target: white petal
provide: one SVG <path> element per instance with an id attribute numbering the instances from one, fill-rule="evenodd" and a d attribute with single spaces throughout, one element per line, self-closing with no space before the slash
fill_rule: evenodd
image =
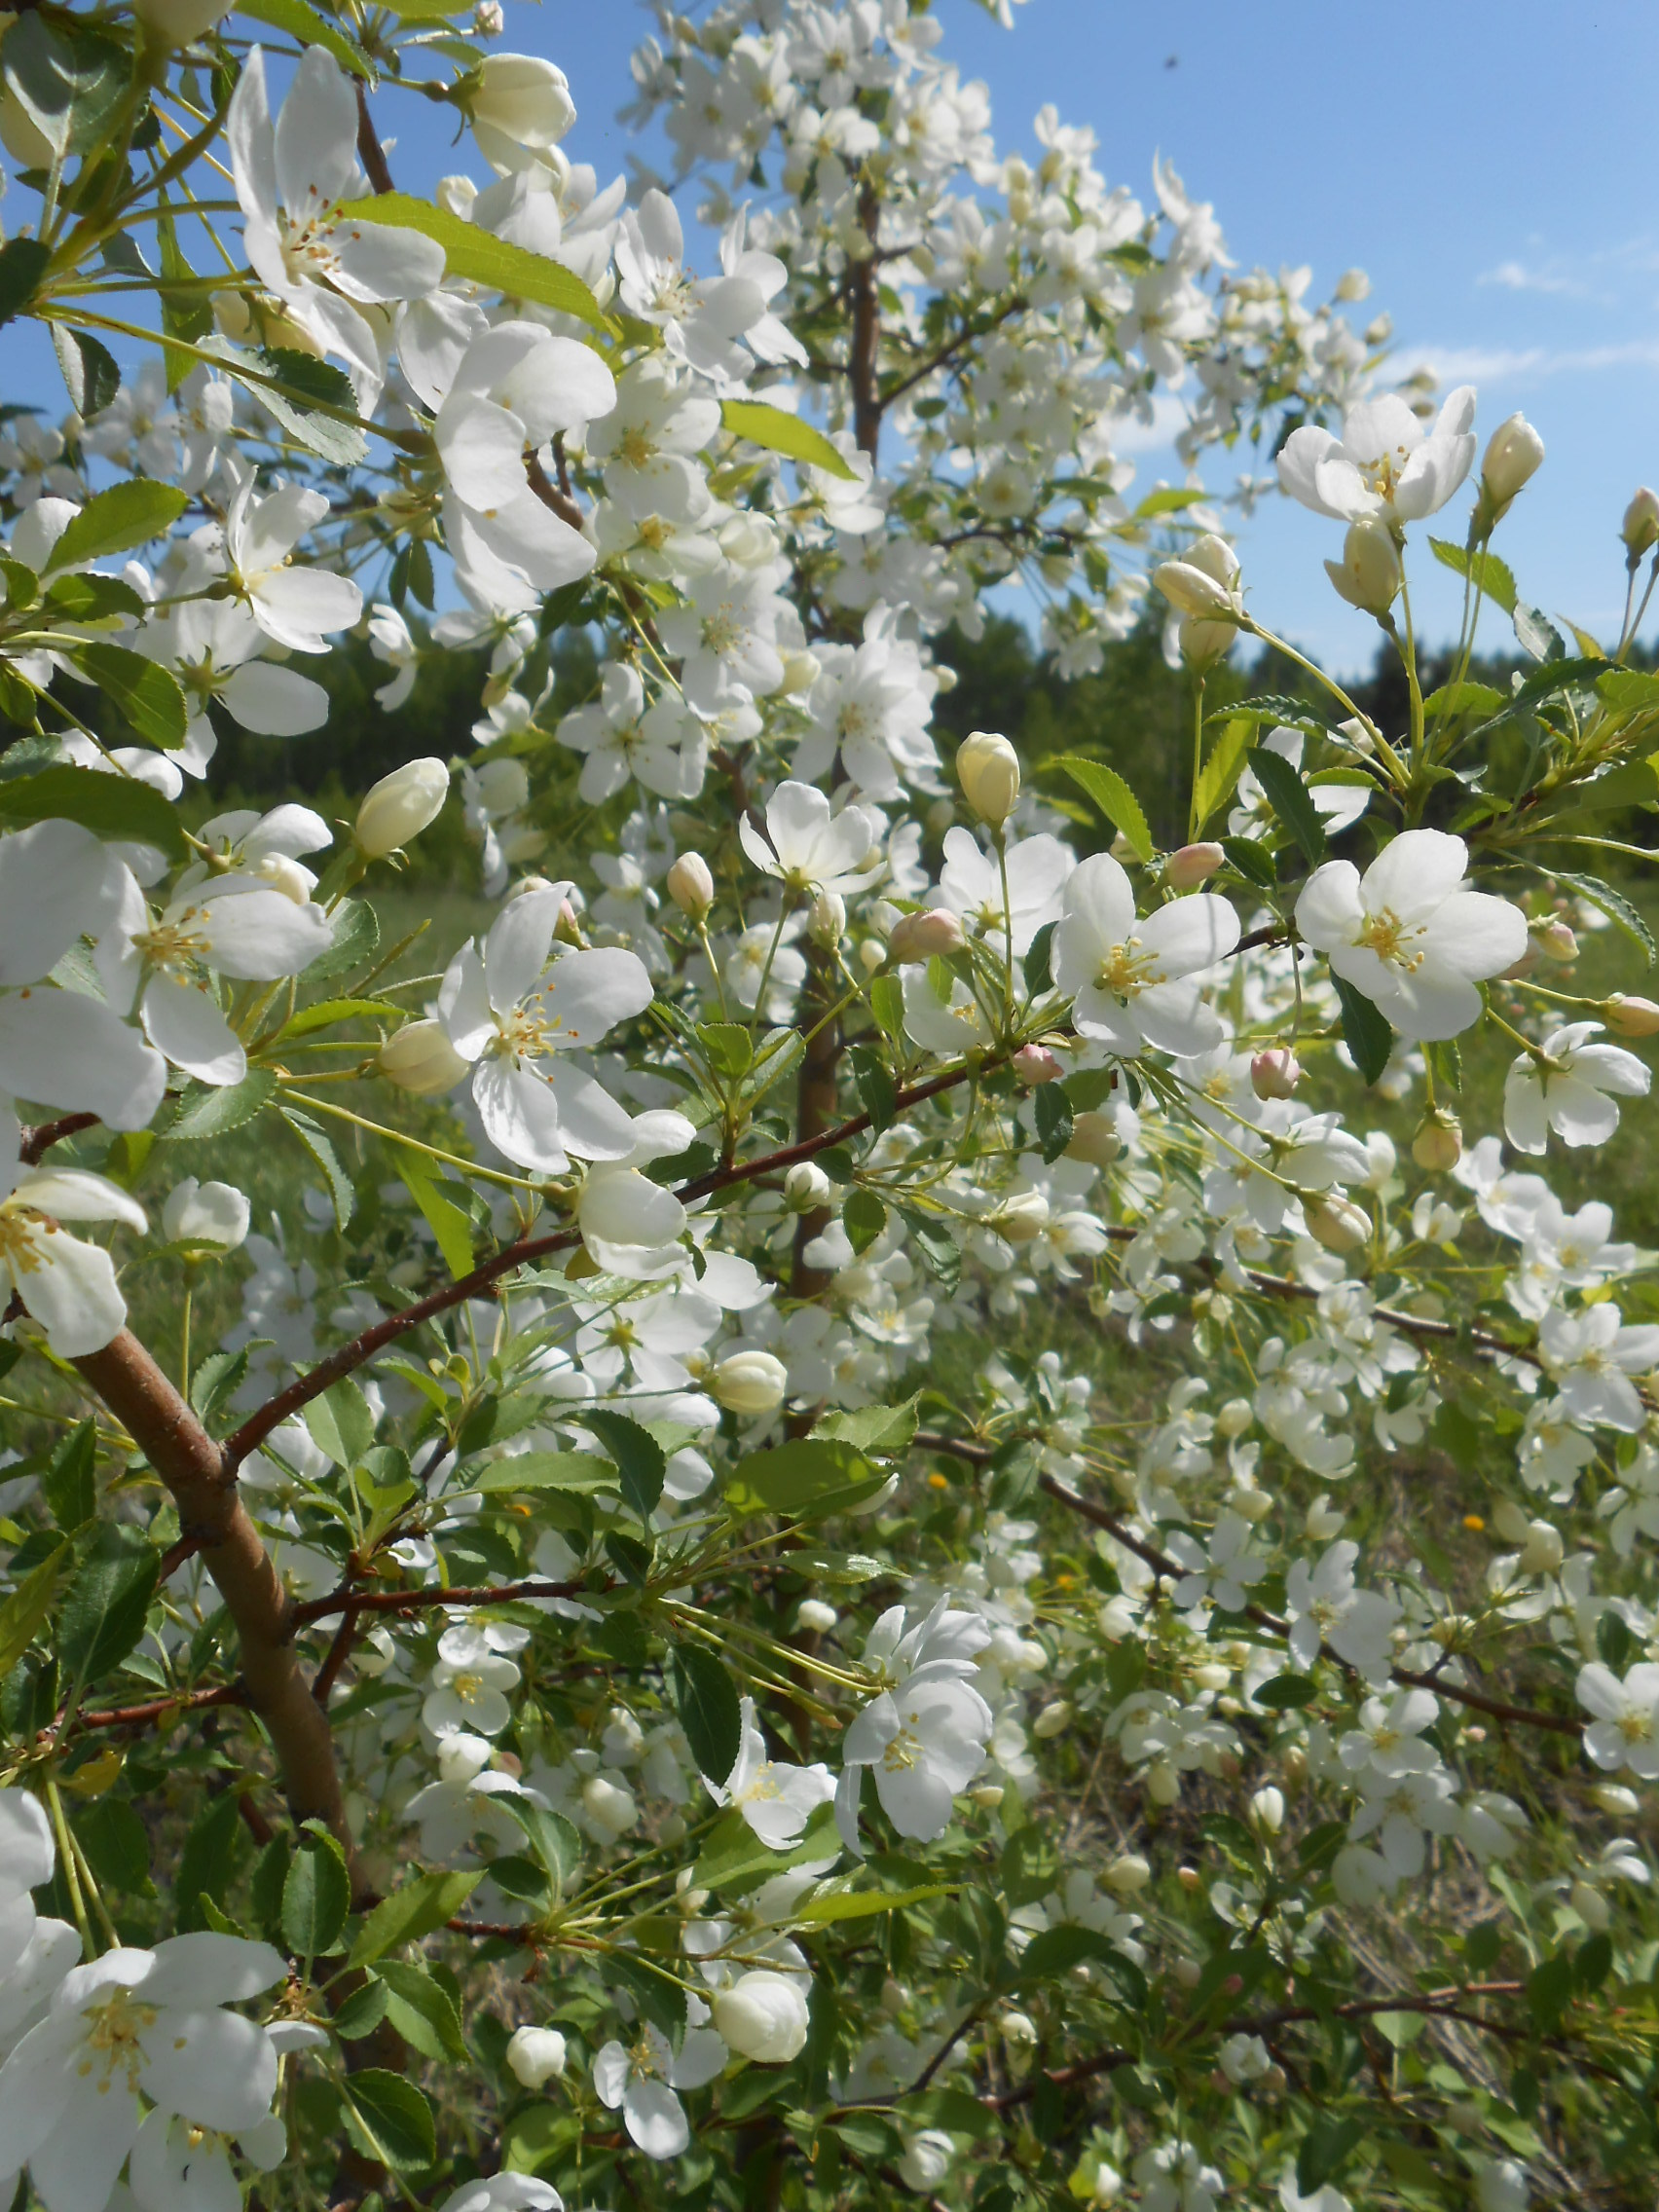
<path id="1" fill-rule="evenodd" d="M 623 2097 L 624 2118 L 630 2137 L 645 2155 L 659 2161 L 676 2157 L 688 2147 L 690 2139 L 689 2127 L 678 2096 L 663 2083 L 649 2079 L 631 2080 Z"/>
<path id="2" fill-rule="evenodd" d="M 166 977 L 155 977 L 145 992 L 141 1013 L 144 1032 L 168 1060 L 209 1086 L 224 1087 L 240 1083 L 248 1070 L 243 1048 L 206 989 L 180 983 Z"/>
<path id="3" fill-rule="evenodd" d="M 25 1309 L 45 1329 L 51 1348 L 60 1358 L 73 1359 L 103 1348 L 124 1327 L 127 1311 L 109 1253 L 42 1221 L 10 1247 L 6 1261 Z"/>
<path id="4" fill-rule="evenodd" d="M 324 726 L 329 713 L 329 696 L 321 685 L 296 672 L 263 660 L 250 660 L 235 671 L 217 694 L 240 725 L 259 734 L 285 737 L 302 734 Z"/>
<path id="5" fill-rule="evenodd" d="M 503 1156 L 524 1167 L 542 1173 L 564 1173 L 571 1163 L 562 1139 L 559 1106 L 547 1082 L 539 1075 L 500 1058 L 493 1057 L 481 1061 L 474 1071 L 472 1090 L 487 1134 Z"/>
<path id="6" fill-rule="evenodd" d="M 44 988 L 0 999 L 0 1090 L 42 1104 L 94 1113 L 116 1130 L 145 1127 L 159 1105 L 166 1086 L 166 1062 L 141 1035 L 93 999 L 60 989 Z"/>
<path id="7" fill-rule="evenodd" d="M 96 837 L 74 822 L 47 820 L 0 838 L 0 985 L 24 985 L 45 977 L 76 937 L 100 935 L 112 916 L 119 893 L 119 871 Z"/>

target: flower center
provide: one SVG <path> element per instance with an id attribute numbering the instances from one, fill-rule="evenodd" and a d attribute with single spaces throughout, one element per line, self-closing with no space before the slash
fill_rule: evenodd
<path id="1" fill-rule="evenodd" d="M 96 2083 L 100 2094 L 108 2093 L 118 2068 L 125 2071 L 129 2088 L 137 2090 L 144 2059 L 140 2039 L 141 2030 L 154 2026 L 158 2015 L 155 2008 L 132 2003 L 124 1993 L 109 2000 L 92 2018 L 78 2071 L 83 2079 L 92 2076 L 101 2058 L 104 2078 Z"/>
<path id="2" fill-rule="evenodd" d="M 1411 941 L 1421 934 L 1419 926 L 1402 922 L 1388 907 L 1367 916 L 1355 943 L 1374 951 L 1381 960 L 1412 974 L 1422 964 L 1423 952 L 1408 950 Z"/>
<path id="3" fill-rule="evenodd" d="M 1139 949 L 1142 940 L 1132 936 L 1126 942 L 1110 948 L 1101 963 L 1096 976 L 1096 987 L 1124 1001 L 1134 996 L 1157 978 L 1158 955 Z"/>

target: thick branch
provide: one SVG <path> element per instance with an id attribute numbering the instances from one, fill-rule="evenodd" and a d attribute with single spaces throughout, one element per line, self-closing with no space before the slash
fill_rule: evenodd
<path id="1" fill-rule="evenodd" d="M 572 495 L 552 483 L 547 476 L 536 454 L 533 451 L 526 455 L 526 470 L 531 489 L 547 507 L 571 528 L 580 531 L 585 520 L 582 511 Z"/>
<path id="2" fill-rule="evenodd" d="M 49 1148 L 97 1124 L 99 1117 L 90 1113 L 76 1113 L 22 1128 L 19 1145 L 19 1161 L 25 1165 L 36 1165 Z"/>
<path id="3" fill-rule="evenodd" d="M 855 441 L 862 452 L 876 460 L 882 414 L 878 371 L 880 329 L 879 283 L 874 249 L 879 221 L 879 201 L 873 186 L 866 183 L 860 192 L 859 219 L 871 250 L 850 268 L 848 283 L 852 312 L 848 371 L 852 390 Z"/>
<path id="4" fill-rule="evenodd" d="M 239 1634 L 241 1684 L 247 1703 L 263 1721 L 280 1766 L 285 1794 L 296 1823 L 317 1818 L 326 1824 L 354 1866 L 328 1721 L 313 1700 L 294 1649 L 292 1610 L 258 1531 L 240 1498 L 233 1467 L 138 1340 L 125 1329 L 108 1346 L 74 1362 L 85 1379 L 123 1422 L 175 1500 L 183 1533 L 194 1538 Z"/>
<path id="5" fill-rule="evenodd" d="M 565 1581 L 528 1580 L 512 1584 L 458 1587 L 433 1587 L 402 1591 L 366 1593 L 354 1590 L 340 1590 L 294 1606 L 290 1615 L 296 1627 L 338 1615 L 353 1618 L 361 1613 L 397 1612 L 437 1607 L 465 1607 L 529 1600 L 582 1598 L 604 1593 L 610 1585 Z"/>

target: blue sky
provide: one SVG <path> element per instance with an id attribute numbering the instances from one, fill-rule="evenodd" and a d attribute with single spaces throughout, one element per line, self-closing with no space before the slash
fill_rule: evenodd
<path id="1" fill-rule="evenodd" d="M 1179 10 L 1131 8 L 1111 0 L 1028 0 L 1005 33 L 970 0 L 936 0 L 952 55 L 991 86 L 999 144 L 1030 147 L 1032 118 L 1046 99 L 1097 131 L 1104 173 L 1148 197 L 1154 153 L 1172 158 L 1194 195 L 1213 202 L 1240 265 L 1310 264 L 1319 297 L 1349 265 L 1367 269 L 1374 294 L 1360 313 L 1390 312 L 1402 362 L 1427 361 L 1446 384 L 1476 382 L 1481 435 L 1518 407 L 1541 429 L 1549 460 L 1499 534 L 1526 597 L 1602 633 L 1616 625 L 1624 579 L 1616 524 L 1637 482 L 1659 480 L 1659 217 L 1646 188 L 1659 77 L 1659 15 L 1647 0 L 1602 0 L 1567 11 L 1555 0 L 1395 0 L 1387 13 L 1285 0 L 1265 9 L 1191 0 Z M 1377 632 L 1330 592 L 1319 562 L 1338 551 L 1339 527 L 1273 500 L 1240 539 L 1256 611 L 1342 670 L 1369 662 Z M 614 174 L 631 142 L 613 115 L 630 91 L 626 58 L 649 19 L 623 0 L 591 0 L 588 6 L 509 7 L 506 43 L 550 54 L 570 75 L 581 117 L 567 150 Z M 1456 622 L 1454 579 L 1415 561 L 1420 625 L 1432 637 Z M 1144 484 L 1174 464 L 1152 452 L 1138 458 Z M 439 152 L 429 139 L 419 148 L 424 168 Z M 425 136 L 426 117 L 397 118 Z M 1447 517 L 1461 535 L 1462 501 Z"/>

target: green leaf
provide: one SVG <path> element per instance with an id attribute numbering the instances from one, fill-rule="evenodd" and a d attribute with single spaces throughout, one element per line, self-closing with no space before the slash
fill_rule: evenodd
<path id="1" fill-rule="evenodd" d="M 147 612 L 147 605 L 138 593 L 121 579 L 95 572 L 86 573 L 75 572 L 55 577 L 45 593 L 45 605 L 53 620 L 87 623 L 130 617 L 139 618 Z"/>
<path id="2" fill-rule="evenodd" d="M 344 1854 L 337 1840 L 315 1821 L 305 1824 L 285 1878 L 281 1905 L 281 1928 L 288 1949 L 298 1960 L 309 1961 L 328 1952 L 338 1940 L 350 1905 L 350 1884 Z"/>
<path id="3" fill-rule="evenodd" d="M 1650 967 L 1659 957 L 1659 946 L 1643 915 L 1625 896 L 1604 880 L 1593 875 L 1569 874 L 1551 869 L 1554 879 L 1604 913 L 1639 946 Z"/>
<path id="4" fill-rule="evenodd" d="M 1264 889 L 1274 887 L 1279 877 L 1275 856 L 1269 847 L 1250 837 L 1223 837 L 1220 842 L 1230 864 L 1246 880 Z"/>
<path id="5" fill-rule="evenodd" d="M 754 1494 L 769 1510 L 795 1518 L 819 1517 L 843 1510 L 872 1493 L 889 1478 L 873 1467 L 854 1444 L 824 1437 L 796 1438 L 746 1456 L 735 1468 L 731 1483 Z"/>
<path id="6" fill-rule="evenodd" d="M 1212 816 L 1231 795 L 1242 768 L 1256 723 L 1250 717 L 1236 716 L 1228 719 L 1202 767 L 1197 783 L 1194 799 L 1194 818 L 1199 835 Z"/>
<path id="7" fill-rule="evenodd" d="M 58 1657 L 68 1680 L 83 1686 L 114 1669 L 138 1642 L 156 1582 L 160 1554 L 139 1531 L 123 1524 L 108 1522 L 100 1525 L 66 1594 L 58 1625 Z"/>
<path id="8" fill-rule="evenodd" d="M 590 288 L 571 271 L 544 256 L 499 239 L 446 210 L 406 194 L 393 192 L 352 202 L 352 219 L 418 231 L 444 248 L 447 275 L 512 297 L 569 313 L 596 328 L 605 328 L 608 319 Z"/>
<path id="9" fill-rule="evenodd" d="M 1319 1693 L 1316 1687 L 1307 1677 L 1294 1674 L 1286 1674 L 1275 1677 L 1257 1687 L 1253 1694 L 1255 1703 L 1269 1711 L 1279 1712 L 1304 1709 L 1317 1702 Z"/>
<path id="10" fill-rule="evenodd" d="M 579 1877 L 583 1857 L 583 1843 L 579 1833 L 570 1819 L 524 1796 L 502 1795 L 498 1806 L 522 1827 L 535 1858 L 563 1894 L 571 1889 Z"/>
<path id="11" fill-rule="evenodd" d="M 359 2152 L 394 2171 L 415 2171 L 431 2165 L 436 2154 L 435 2126 L 431 2110 L 422 2091 L 403 2076 L 385 2069 L 365 2069 L 340 2077 L 347 2129 Z M 278 0 L 260 0 L 260 13 L 278 5 Z M 281 6 L 297 5 L 299 0 L 280 0 Z"/>
<path id="12" fill-rule="evenodd" d="M 1431 537 L 1428 542 L 1436 558 L 1455 572 L 1469 579 L 1506 613 L 1514 614 L 1517 593 L 1512 571 L 1502 560 L 1491 552 L 1470 551 L 1452 542 Z"/>
<path id="13" fill-rule="evenodd" d="M 7 39 L 0 70 L 6 86 L 56 155 L 82 155 L 94 151 L 115 105 L 128 87 L 128 56 L 122 48 L 64 18 L 52 26 L 31 11 L 20 16 Z"/>
<path id="14" fill-rule="evenodd" d="M 1330 977 L 1341 1003 L 1343 1035 L 1355 1063 L 1367 1085 L 1376 1084 L 1387 1065 L 1393 1050 L 1394 1034 L 1390 1023 L 1375 1003 L 1333 971 Z"/>
<path id="15" fill-rule="evenodd" d="M 101 837 L 139 841 L 156 846 L 171 859 L 183 859 L 187 853 L 181 824 L 170 803 L 157 790 L 133 777 L 67 765 L 55 765 L 32 774 L 0 781 L 0 820 L 11 826 L 56 818 L 76 822 Z"/>
<path id="16" fill-rule="evenodd" d="M 811 1896 L 795 1912 L 794 1917 L 803 1925 L 828 1925 L 847 1920 L 878 1915 L 953 1894 L 946 1885 L 926 1885 L 896 1892 L 869 1890 L 836 1890 Z"/>
<path id="17" fill-rule="evenodd" d="M 240 1825 L 237 1790 L 228 1788 L 207 1801 L 189 1828 L 179 1860 L 174 1892 L 176 1922 L 182 1932 L 196 1932 L 209 1925 L 203 1903 L 221 1904 L 236 1870 L 236 1846 Z"/>
<path id="18" fill-rule="evenodd" d="M 1313 2121 L 1298 2152 L 1295 2182 L 1301 2195 L 1312 2195 L 1340 2170 L 1353 2150 L 1364 2140 L 1367 2130 L 1365 2121 L 1352 2118 L 1340 2120 L 1328 2114 Z"/>
<path id="19" fill-rule="evenodd" d="M 848 1055 L 861 1104 L 869 1117 L 872 1130 L 878 1135 L 893 1124 L 898 1110 L 897 1083 L 881 1054 L 873 1047 L 862 1045 L 851 1048 Z"/>
<path id="20" fill-rule="evenodd" d="M 1129 786 L 1118 772 L 1102 763 L 1072 756 L 1065 756 L 1043 765 L 1064 771 L 1088 795 L 1127 841 L 1143 864 L 1151 862 L 1154 850 L 1153 842 L 1143 810 Z"/>
<path id="21" fill-rule="evenodd" d="M 871 1014 L 877 1025 L 895 1046 L 901 1045 L 903 1034 L 903 986 L 899 977 L 892 975 L 881 975 L 871 981 L 868 994 Z M 1031 962 L 1029 954 L 1026 963 L 1027 979 L 1030 984 Z M 1033 991 L 1040 987 L 1031 983 Z"/>
<path id="22" fill-rule="evenodd" d="M 336 1465 L 348 1469 L 360 1463 L 373 1443 L 376 1423 L 374 1413 L 360 1387 L 347 1376 L 303 1407 L 301 1416 L 313 1442 Z"/>
<path id="23" fill-rule="evenodd" d="M 470 1217 L 436 1185 L 428 1170 L 425 1156 L 401 1143 L 390 1146 L 393 1163 L 434 1235 L 441 1255 L 454 1280 L 471 1273 L 474 1264 Z"/>
<path id="24" fill-rule="evenodd" d="M 1318 865 L 1325 855 L 1325 838 L 1322 824 L 1298 769 L 1281 755 L 1262 746 L 1250 751 L 1245 761 L 1265 793 L 1278 821 L 1293 834 L 1311 867 Z"/>
<path id="25" fill-rule="evenodd" d="M 1518 600 L 1510 612 L 1517 641 L 1533 659 L 1545 663 L 1567 657 L 1566 644 L 1559 632 L 1539 608 Z"/>
<path id="26" fill-rule="evenodd" d="M 362 1923 L 349 1955 L 349 1967 L 363 1967 L 407 1943 L 418 1941 L 454 1919 L 483 1877 L 483 1868 L 469 1871 L 428 1873 L 399 1888 L 374 1907 Z"/>
<path id="27" fill-rule="evenodd" d="M 819 1420 L 812 1431 L 812 1439 L 825 1439 L 849 1444 L 861 1452 L 889 1455 L 905 1451 L 917 1429 L 919 1392 L 896 1407 L 874 1405 L 855 1410 L 835 1410 Z"/>
<path id="28" fill-rule="evenodd" d="M 751 1032 L 741 1024 L 726 1022 L 698 1023 L 697 1036 L 704 1049 L 711 1069 L 718 1078 L 734 1083 L 748 1072 L 754 1057 L 754 1042 Z"/>
<path id="29" fill-rule="evenodd" d="M 107 1795 L 75 1811 L 71 1825 L 101 1885 L 129 1896 L 156 1895 L 150 1879 L 150 1834 L 132 1803 Z"/>
<path id="30" fill-rule="evenodd" d="M 0 1680 L 11 1675 L 47 1620 L 58 1581 L 73 1556 L 72 1546 L 63 1542 L 29 1571 L 0 1605 Z"/>
<path id="31" fill-rule="evenodd" d="M 82 674 L 115 704 L 135 731 L 155 746 L 166 749 L 183 744 L 190 717 L 182 688 L 170 670 L 126 646 L 102 641 L 91 641 L 77 647 L 73 660 Z"/>
<path id="32" fill-rule="evenodd" d="M 378 948 L 380 940 L 379 925 L 374 908 L 367 901 L 343 901 L 334 913 L 331 946 L 315 958 L 303 973 L 309 982 L 316 983 L 368 962 Z"/>
<path id="33" fill-rule="evenodd" d="M 476 1476 L 468 1476 L 469 1487 L 485 1493 L 518 1493 L 539 1490 L 552 1490 L 581 1494 L 619 1489 L 619 1469 L 608 1458 L 594 1453 L 550 1451 L 533 1451 L 498 1459 Z"/>
<path id="34" fill-rule="evenodd" d="M 742 1746 L 742 1722 L 739 1697 L 731 1677 L 717 1655 L 697 1645 L 677 1645 L 672 1652 L 672 1679 L 676 1710 L 699 1770 L 711 1783 L 723 1784 L 736 1766 Z"/>
<path id="35" fill-rule="evenodd" d="M 1127 1988 L 1142 1980 L 1136 1968 L 1097 1930 L 1069 1922 L 1040 1932 L 1020 1954 L 1013 1978 L 1020 1985 L 1064 1979 L 1080 1964 L 1099 1964 Z"/>
<path id="36" fill-rule="evenodd" d="M 468 2054 L 456 2006 L 434 1974 L 423 1963 L 411 1962 L 386 1962 L 375 1971 L 390 1995 L 385 2013 L 392 2028 L 421 2055 L 436 2063 L 448 2059 L 466 2061 Z"/>
<path id="37" fill-rule="evenodd" d="M 279 380 L 283 397 L 309 409 L 334 409 L 350 415 L 355 413 L 355 395 L 350 379 L 343 370 L 310 353 L 283 348 L 262 348 L 260 354 L 261 365 Z"/>
<path id="38" fill-rule="evenodd" d="M 1060 1876 L 1058 1852 L 1051 1837 L 1033 1825 L 1017 1828 L 1003 1848 L 999 1870 L 1003 1891 L 1009 1905 L 1014 1908 L 1038 1902 L 1058 1888 Z"/>
<path id="39" fill-rule="evenodd" d="M 1022 963 L 1025 985 L 1030 999 L 1035 1000 L 1052 987 L 1051 963 L 1051 945 L 1056 923 L 1049 922 L 1042 925 L 1035 933 Z"/>
<path id="40" fill-rule="evenodd" d="M 198 1141 L 227 1134 L 258 1117 L 276 1093 L 277 1079 L 273 1069 L 254 1067 L 235 1086 L 203 1089 L 187 1100 L 176 1118 L 162 1134 L 169 1141 Z"/>
<path id="41" fill-rule="evenodd" d="M 575 1417 L 597 1436 L 618 1468 L 622 1500 L 643 1523 L 647 1523 L 661 1496 L 666 1471 L 666 1457 L 661 1446 L 641 1423 L 611 1410 L 586 1411 Z"/>
<path id="42" fill-rule="evenodd" d="M 42 1493 L 57 1527 L 71 1535 L 93 1517 L 96 1508 L 95 1464 L 95 1421 L 90 1419 L 80 1423 L 55 1449 L 41 1478 Z"/>
<path id="43" fill-rule="evenodd" d="M 1505 696 L 1492 685 L 1466 681 L 1454 684 L 1444 685 L 1431 692 L 1423 702 L 1425 717 L 1452 720 L 1470 714 L 1477 714 L 1485 718 L 1497 714 L 1506 703 Z"/>
<path id="44" fill-rule="evenodd" d="M 395 1019 L 400 1022 L 406 1017 L 406 1010 L 388 1001 L 347 997 L 324 1000 L 302 1010 L 285 1023 L 276 1040 L 279 1046 L 350 1018 Z"/>
<path id="45" fill-rule="evenodd" d="M 1071 1105 L 1059 1082 L 1053 1082 L 1037 1088 L 1033 1097 L 1033 1110 L 1041 1155 L 1045 1162 L 1051 1163 L 1062 1156 L 1072 1139 L 1074 1121 Z"/>
<path id="46" fill-rule="evenodd" d="M 345 70 L 358 77 L 373 81 L 373 68 L 359 49 L 307 0 L 238 0 L 237 13 L 288 34 L 300 47 L 321 46 Z"/>
<path id="47" fill-rule="evenodd" d="M 350 1223 L 355 1203 L 354 1189 L 323 1128 L 311 1117 L 291 1108 L 279 1109 L 281 1119 L 294 1132 L 322 1171 L 332 1201 L 337 1229 L 343 1233 Z"/>
<path id="48" fill-rule="evenodd" d="M 722 424 L 728 431 L 784 457 L 815 466 L 835 477 L 856 482 L 857 473 L 823 432 L 792 413 L 762 402 L 726 399 L 721 402 Z"/>
<path id="49" fill-rule="evenodd" d="M 860 1254 L 866 1249 L 882 1235 L 887 1225 L 887 1207 L 872 1190 L 860 1186 L 849 1195 L 842 1211 L 842 1223 L 855 1253 Z"/>
<path id="50" fill-rule="evenodd" d="M 11 238 L 0 250 L 0 327 L 10 322 L 29 305 L 50 263 L 51 249 L 35 238 L 18 236 Z"/>
<path id="51" fill-rule="evenodd" d="M 98 339 L 55 321 L 51 326 L 53 342 L 71 406 L 87 421 L 96 417 L 111 405 L 120 390 L 121 373 L 114 356 Z"/>

